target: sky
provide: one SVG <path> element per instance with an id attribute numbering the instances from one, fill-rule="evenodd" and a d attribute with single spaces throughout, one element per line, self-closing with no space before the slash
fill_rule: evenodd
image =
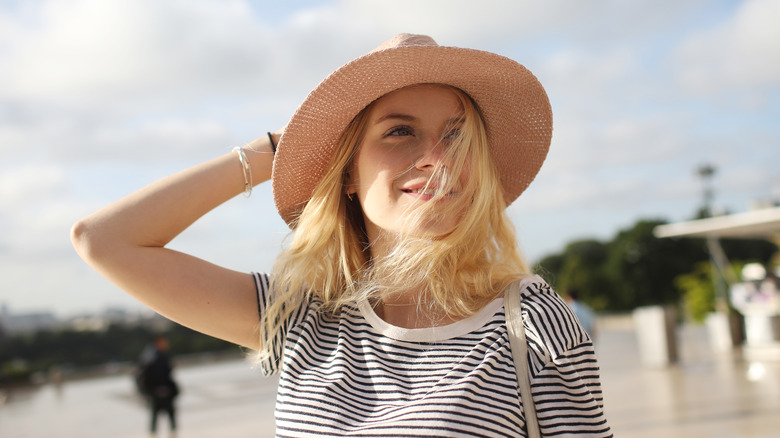
<path id="1" fill-rule="evenodd" d="M 537 76 L 547 91 L 553 107 L 554 131 L 550 152 L 540 173 L 527 192 L 507 210 L 531 263 L 577 239 L 607 239 L 641 219 L 661 219 L 674 222 L 689 219 L 702 203 L 703 185 L 695 170 L 705 163 L 717 168 L 712 180 L 715 208 L 736 213 L 780 197 L 780 1 L 660 0 L 541 0 L 537 1 L 409 0 L 252 1 L 240 0 L 0 0 L 0 303 L 13 313 L 50 311 L 62 317 L 114 307 L 140 309 L 139 305 L 89 268 L 70 246 L 69 229 L 78 219 L 159 178 L 217 156 L 283 126 L 307 93 L 332 71 L 400 32 L 429 34 L 440 44 L 495 52 L 521 62 Z M 258 186 L 249 199 L 239 196 L 208 214 L 172 242 L 170 246 L 237 270 L 268 272 L 289 231 L 273 206 L 270 184 Z"/>

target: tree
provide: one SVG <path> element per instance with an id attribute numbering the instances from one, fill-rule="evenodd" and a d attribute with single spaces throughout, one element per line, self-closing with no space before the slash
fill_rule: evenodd
<path id="1" fill-rule="evenodd" d="M 613 239 L 607 243 L 591 239 L 574 241 L 566 246 L 562 253 L 545 256 L 538 264 L 537 270 L 564 296 L 569 288 L 576 287 L 585 302 L 597 310 L 622 311 L 631 310 L 639 306 L 661 304 L 679 304 L 683 298 L 684 293 L 692 285 L 691 281 L 701 274 L 698 264 L 708 261 L 709 255 L 704 239 L 684 238 L 657 238 L 653 233 L 655 227 L 666 222 L 661 220 L 644 219 L 638 221 L 629 228 L 619 231 Z M 777 251 L 777 246 L 765 241 L 728 239 L 721 242 L 724 250 L 734 263 L 754 261 L 766 264 Z M 687 274 L 694 276 L 678 282 L 674 279 Z M 706 302 L 706 293 L 699 296 Z"/>
<path id="2" fill-rule="evenodd" d="M 654 236 L 653 231 L 656 226 L 666 223 L 659 220 L 640 220 L 631 228 L 620 231 L 609 245 L 609 258 L 607 270 L 622 290 L 618 300 L 613 304 L 613 309 L 629 310 L 639 306 L 648 305 L 678 303 L 683 292 L 674 284 L 674 278 L 681 274 L 691 272 L 696 263 L 707 260 L 708 256 L 703 242 L 699 239 L 660 239 Z"/>
<path id="3" fill-rule="evenodd" d="M 778 251 L 778 246 L 768 240 L 750 239 L 721 239 L 720 244 L 728 258 L 732 261 L 751 262 L 756 262 L 766 266 Z"/>
<path id="4" fill-rule="evenodd" d="M 240 352 L 239 348 L 232 344 L 191 330 L 177 324 L 173 324 L 163 332 L 141 325 L 133 326 L 112 324 L 105 331 L 47 330 L 7 337 L 0 349 L 0 384 L 10 368 L 18 371 L 18 364 L 24 363 L 28 374 L 45 371 L 54 366 L 64 366 L 74 369 L 83 369 L 113 362 L 135 363 L 141 352 L 156 335 L 163 335 L 170 340 L 172 346 L 171 353 L 175 355 L 182 354 L 212 352 Z"/>
<path id="5" fill-rule="evenodd" d="M 686 312 L 696 322 L 702 323 L 708 314 L 715 311 L 715 290 L 713 286 L 712 265 L 706 262 L 702 262 L 697 264 L 692 272 L 678 276 L 674 281 L 676 286 L 682 290 Z"/>
<path id="6" fill-rule="evenodd" d="M 606 245 L 600 241 L 590 239 L 576 241 L 568 244 L 562 254 L 545 257 L 539 264 L 541 272 L 550 273 L 551 281 L 556 289 L 564 296 L 568 290 L 576 287 L 582 300 L 587 303 L 596 310 L 607 310 L 610 306 L 610 300 L 615 291 L 614 284 L 603 269 L 608 254 Z"/>

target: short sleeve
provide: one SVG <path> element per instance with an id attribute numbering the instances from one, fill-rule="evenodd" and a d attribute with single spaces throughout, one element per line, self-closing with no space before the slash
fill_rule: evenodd
<path id="1" fill-rule="evenodd" d="M 267 350 L 268 354 L 258 354 L 258 364 L 261 370 L 264 375 L 273 375 L 279 373 L 284 353 L 284 346 L 290 329 L 301 321 L 307 313 L 309 307 L 307 299 L 305 303 L 299 303 L 287 319 L 283 323 L 280 330 L 276 333 L 270 341 L 272 346 Z M 256 289 L 259 321 L 262 321 L 263 316 L 272 303 L 273 297 L 269 275 L 264 273 L 253 273 Z"/>
<path id="2" fill-rule="evenodd" d="M 581 434 L 596 437 L 612 437 L 612 432 L 607 422 L 603 406 L 603 396 L 600 378 L 600 371 L 591 339 L 564 300 L 545 283 L 541 281 L 528 284 L 522 292 L 523 319 L 528 339 L 531 371 L 532 394 L 536 407 L 542 436 L 565 436 Z"/>

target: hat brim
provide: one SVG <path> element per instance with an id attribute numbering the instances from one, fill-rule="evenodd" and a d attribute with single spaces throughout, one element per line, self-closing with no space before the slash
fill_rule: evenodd
<path id="1" fill-rule="evenodd" d="M 552 112 L 546 92 L 533 74 L 517 62 L 505 57 L 488 52 L 465 48 L 434 46 L 409 46 L 373 52 L 349 62 L 324 79 L 307 97 L 296 111 L 287 125 L 277 147 L 272 176 L 274 199 L 280 215 L 290 225 L 297 219 L 326 171 L 341 134 L 355 116 L 370 103 L 389 92 L 411 85 L 426 83 L 439 83 L 459 88 L 471 96 L 477 104 L 485 120 L 488 140 L 507 204 L 511 204 L 528 186 L 537 174 L 547 156 L 552 134 Z"/>

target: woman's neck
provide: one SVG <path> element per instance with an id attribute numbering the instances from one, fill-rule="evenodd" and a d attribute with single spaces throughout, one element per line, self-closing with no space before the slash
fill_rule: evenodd
<path id="1" fill-rule="evenodd" d="M 386 297 L 376 301 L 373 305 L 376 315 L 389 324 L 399 327 L 412 329 L 419 328 L 427 328 L 441 326 L 450 324 L 460 319 L 447 314 L 437 303 L 421 300 L 421 294 L 414 292 L 403 293 L 391 297 Z"/>
<path id="2" fill-rule="evenodd" d="M 453 323 L 461 318 L 451 316 L 437 303 L 431 299 L 426 297 L 420 288 L 414 288 L 378 299 L 372 304 L 376 315 L 389 324 L 404 328 L 425 328 L 441 326 Z M 398 236 L 393 233 L 384 232 L 373 227 L 367 227 L 367 232 L 370 243 L 369 248 L 371 260 L 380 260 L 388 256 L 398 242 Z"/>

